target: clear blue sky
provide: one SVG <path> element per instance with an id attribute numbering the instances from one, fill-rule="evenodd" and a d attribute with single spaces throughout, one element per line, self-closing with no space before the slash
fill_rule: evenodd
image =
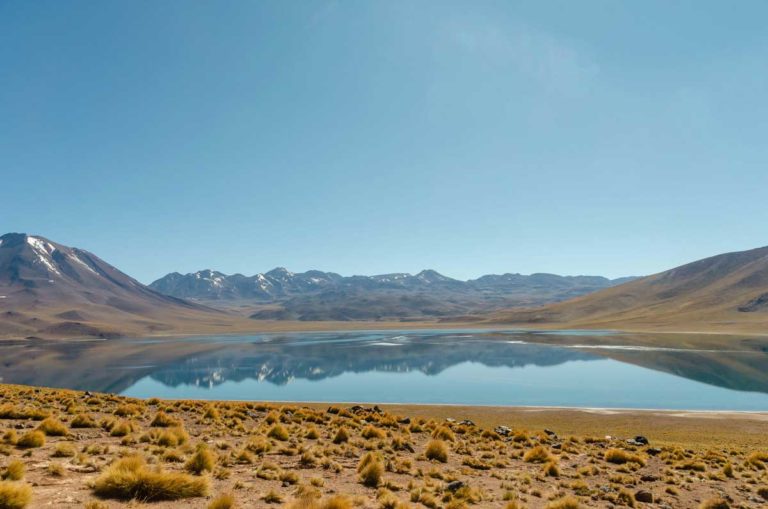
<path id="1" fill-rule="evenodd" d="M 280 265 L 295 271 L 317 268 L 349 275 L 433 268 L 458 279 L 503 272 L 622 275 L 651 273 L 711 254 L 768 245 L 768 3 L 761 1 L 508 1 L 498 2 L 408 1 L 52 1 L 0 0 L 0 230 L 34 233 L 90 250 L 145 283 L 168 272 L 207 268 L 251 274 Z"/>

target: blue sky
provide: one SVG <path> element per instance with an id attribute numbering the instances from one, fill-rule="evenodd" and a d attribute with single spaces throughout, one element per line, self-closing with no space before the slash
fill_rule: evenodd
<path id="1" fill-rule="evenodd" d="M 0 10 L 0 230 L 35 233 L 92 251 L 145 283 L 168 272 L 207 268 L 251 274 L 280 265 L 295 271 L 317 268 L 347 275 L 434 269 L 459 279 L 503 272 L 622 275 L 651 273 L 712 254 L 768 245 L 768 98 L 768 6 L 765 2 L 649 1 L 454 2 L 450 1 L 227 1 L 4 1 Z"/>

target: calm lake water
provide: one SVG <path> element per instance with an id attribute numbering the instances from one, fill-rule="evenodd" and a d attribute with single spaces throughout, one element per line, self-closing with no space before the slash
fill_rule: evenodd
<path id="1" fill-rule="evenodd" d="M 0 343 L 0 382 L 112 392 L 137 397 L 292 401 L 433 403 L 458 404 L 768 411 L 768 354 L 763 346 L 710 349 L 657 348 L 649 345 L 647 334 L 642 338 L 624 334 L 571 332 L 541 333 L 518 331 L 412 331 L 403 331 L 273 334 L 162 339 L 67 342 Z"/>

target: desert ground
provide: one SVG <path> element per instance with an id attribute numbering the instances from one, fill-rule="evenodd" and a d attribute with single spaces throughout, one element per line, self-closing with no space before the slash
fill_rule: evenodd
<path id="1" fill-rule="evenodd" d="M 0 389 L 0 509 L 50 507 L 70 508 L 189 507 L 224 509 L 231 507 L 344 508 L 451 508 L 474 507 L 522 508 L 631 507 L 687 508 L 764 507 L 768 499 L 768 414 L 742 414 L 463 407 L 310 405 L 268 403 L 138 400 L 113 395 L 4 385 Z"/>

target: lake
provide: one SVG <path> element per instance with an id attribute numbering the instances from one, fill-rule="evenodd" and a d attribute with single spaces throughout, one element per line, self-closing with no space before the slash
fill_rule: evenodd
<path id="1" fill-rule="evenodd" d="M 756 342 L 753 346 L 692 348 L 657 347 L 674 343 L 629 334 L 566 331 L 552 332 L 465 330 L 401 330 L 263 334 L 162 339 L 60 342 L 0 342 L 0 382 L 110 392 L 136 397 L 243 400 L 445 404 L 768 411 L 768 355 L 763 344 Z M 674 344 L 690 344 L 676 339 Z"/>

